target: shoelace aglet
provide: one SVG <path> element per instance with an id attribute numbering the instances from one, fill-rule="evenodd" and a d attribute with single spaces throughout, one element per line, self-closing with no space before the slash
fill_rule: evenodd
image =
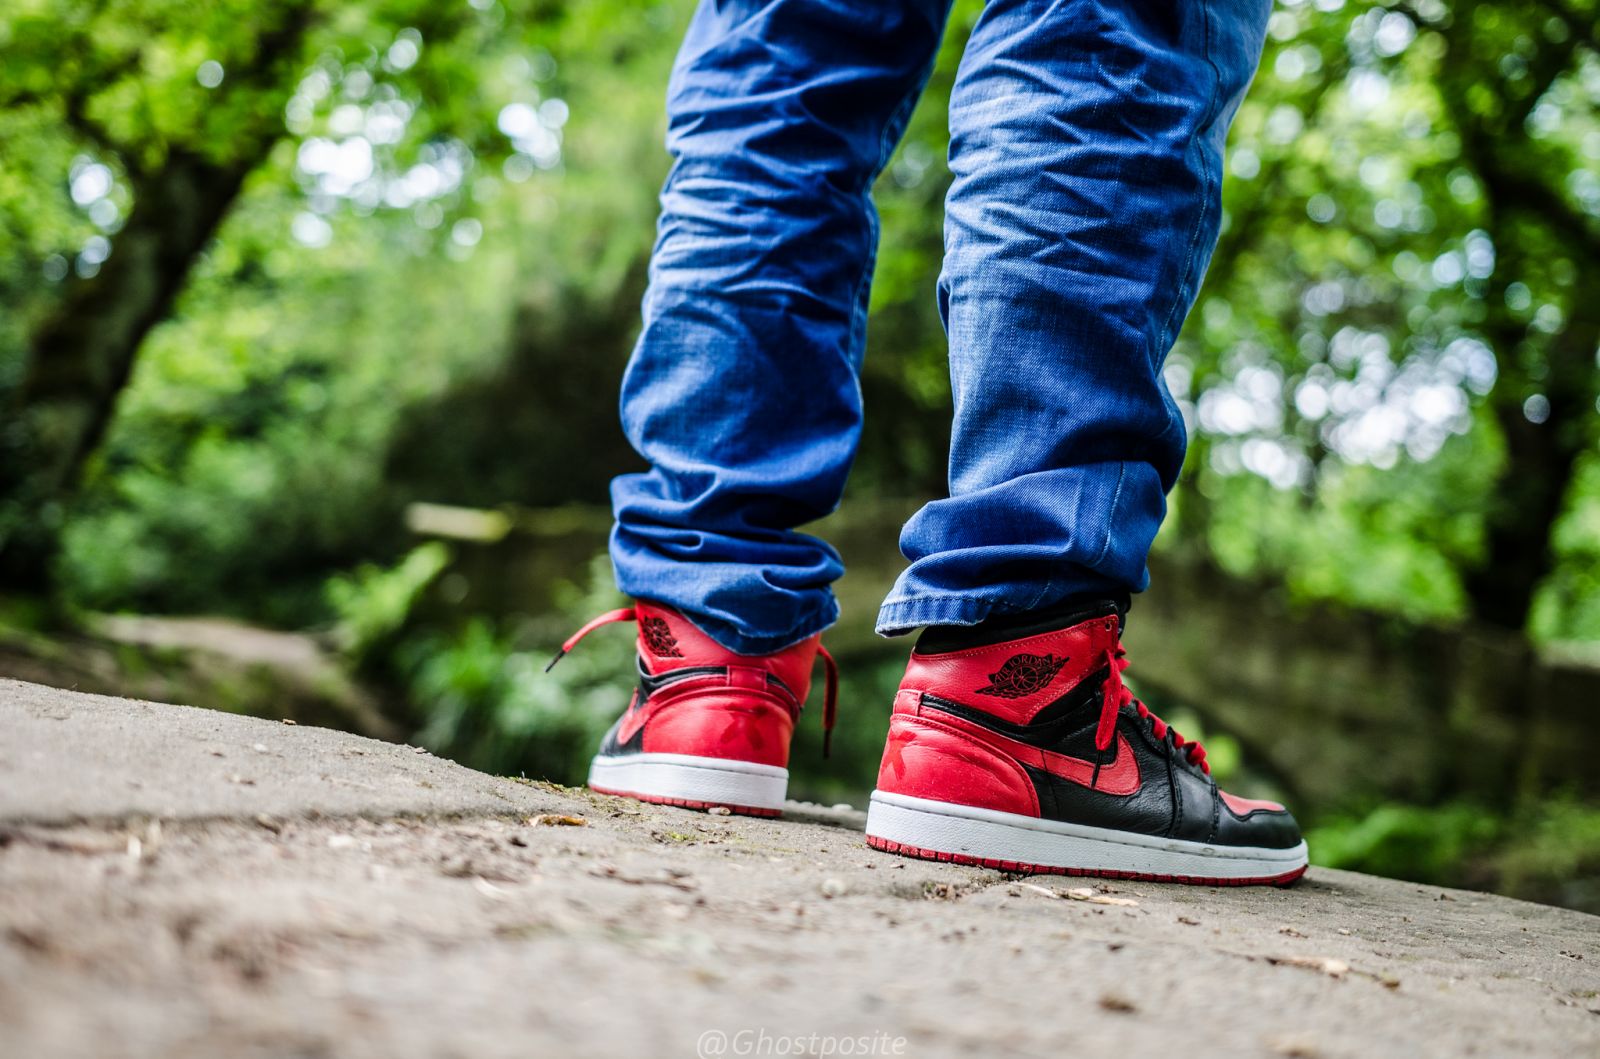
<path id="1" fill-rule="evenodd" d="M 822 756 L 826 759 L 830 757 L 831 753 L 831 746 L 832 730 L 825 730 L 823 736 L 823 743 Z"/>
<path id="2" fill-rule="evenodd" d="M 615 622 L 636 620 L 636 609 L 629 607 L 607 612 L 589 621 L 563 643 L 555 656 L 545 668 L 546 674 L 588 634 L 601 626 Z"/>

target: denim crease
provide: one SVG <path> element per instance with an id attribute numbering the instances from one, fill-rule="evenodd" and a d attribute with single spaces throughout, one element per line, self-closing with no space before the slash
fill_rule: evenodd
<path id="1" fill-rule="evenodd" d="M 945 254 L 936 297 L 949 342 L 954 413 L 947 497 L 924 506 L 900 531 L 906 566 L 877 616 L 883 635 L 1034 609 L 1080 594 L 1144 590 L 1147 555 L 1183 458 L 1187 434 L 1160 371 L 1178 325 L 1190 309 L 1219 232 L 1222 140 L 1260 58 L 1269 0 L 1174 5 L 1100 0 L 990 0 L 974 26 L 952 90 Z M 901 136 L 930 70 L 948 12 L 946 1 L 703 0 L 691 23 L 668 86 L 668 149 L 672 157 L 643 308 L 644 325 L 623 380 L 620 408 L 625 433 L 652 469 L 614 480 L 611 555 L 621 591 L 675 606 L 726 648 L 749 655 L 774 651 L 822 630 L 838 617 L 830 586 L 844 568 L 830 544 L 794 529 L 835 509 L 860 437 L 864 324 L 878 229 L 869 189 Z"/>

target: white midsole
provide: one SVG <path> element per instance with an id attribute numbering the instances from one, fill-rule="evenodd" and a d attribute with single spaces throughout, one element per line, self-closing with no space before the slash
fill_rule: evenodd
<path id="1" fill-rule="evenodd" d="M 1158 837 L 1037 818 L 879 791 L 872 793 L 866 828 L 866 835 L 929 851 L 1049 867 L 1212 878 L 1274 878 L 1294 871 L 1307 864 L 1307 846 L 1303 841 L 1293 848 L 1235 847 Z"/>
<path id="2" fill-rule="evenodd" d="M 785 768 L 749 762 L 666 753 L 643 753 L 615 757 L 597 756 L 593 759 L 588 779 L 588 786 L 610 791 L 670 799 L 769 809 L 781 809 L 786 795 L 788 773 Z"/>

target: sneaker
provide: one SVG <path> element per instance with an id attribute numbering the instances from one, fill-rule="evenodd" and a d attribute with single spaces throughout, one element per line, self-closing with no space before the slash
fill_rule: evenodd
<path id="1" fill-rule="evenodd" d="M 1201 746 L 1185 739 L 1136 700 L 1121 680 L 1127 664 L 1120 642 L 1122 607 L 1107 601 L 1069 615 L 992 635 L 929 629 L 918 642 L 894 702 L 888 738 L 866 824 L 867 842 L 877 849 L 914 857 L 973 864 L 1004 870 L 1216 885 L 1289 884 L 1306 871 L 1307 849 L 1294 818 L 1278 803 L 1239 798 L 1218 789 Z"/>
<path id="2" fill-rule="evenodd" d="M 601 615 L 580 629 L 562 647 L 547 671 L 592 630 L 613 622 L 636 621 L 639 683 L 627 709 L 607 733 L 591 766 L 587 785 L 596 792 L 695 809 L 724 808 L 739 814 L 773 817 L 780 815 L 786 793 L 788 756 L 793 728 L 808 695 L 814 661 L 819 654 L 825 662 L 827 679 L 823 718 L 825 755 L 835 718 L 838 679 L 834 663 L 817 634 L 772 655 L 740 655 L 723 648 L 673 608 L 641 600 L 635 606 Z"/>

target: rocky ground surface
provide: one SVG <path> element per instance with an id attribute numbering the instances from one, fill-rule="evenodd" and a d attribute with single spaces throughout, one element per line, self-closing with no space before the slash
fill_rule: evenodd
<path id="1" fill-rule="evenodd" d="M 1231 890 L 1019 876 L 883 856 L 862 845 L 860 811 L 797 806 L 776 822 L 702 814 L 486 776 L 405 747 L 304 727 L 0 681 L 0 1052 L 8 1056 L 401 1056 L 1078 1055 L 1600 1055 L 1600 920 L 1572 911 L 1316 868 L 1295 888 Z"/>

